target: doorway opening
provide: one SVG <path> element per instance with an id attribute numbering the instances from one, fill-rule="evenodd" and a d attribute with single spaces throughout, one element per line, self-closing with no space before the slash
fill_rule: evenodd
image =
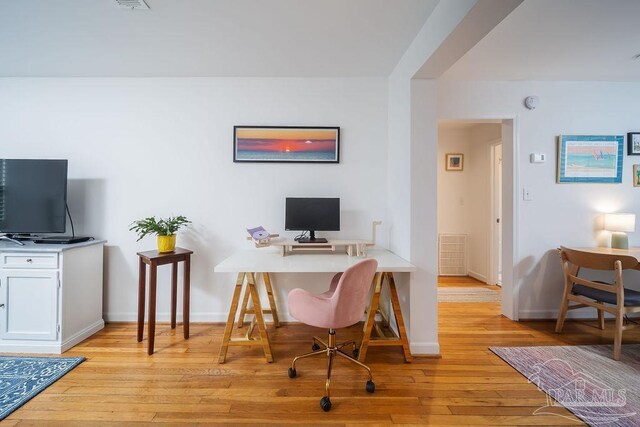
<path id="1" fill-rule="evenodd" d="M 503 293 L 501 287 L 503 283 L 502 241 L 503 209 L 503 181 L 502 176 L 503 120 L 440 120 L 438 124 L 438 249 L 439 263 L 438 302 L 487 303 L 486 307 L 496 314 L 502 311 Z M 461 310 L 468 310 L 467 305 L 458 307 Z M 453 164 L 452 159 L 459 163 Z"/>

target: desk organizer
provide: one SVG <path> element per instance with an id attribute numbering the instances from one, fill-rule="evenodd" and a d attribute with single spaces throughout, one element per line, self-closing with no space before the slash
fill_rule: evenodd
<path id="1" fill-rule="evenodd" d="M 366 255 L 366 247 L 369 242 L 362 240 L 331 240 L 326 243 L 300 243 L 293 241 L 273 242 L 273 246 L 280 246 L 281 250 L 281 255 L 284 256 L 290 253 L 303 252 L 320 252 L 320 251 L 346 253 L 350 256 L 362 256 Z"/>

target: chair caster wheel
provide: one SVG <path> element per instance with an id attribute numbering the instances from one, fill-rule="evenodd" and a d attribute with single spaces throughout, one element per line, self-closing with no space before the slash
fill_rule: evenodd
<path id="1" fill-rule="evenodd" d="M 329 397 L 325 396 L 320 400 L 320 407 L 321 407 L 323 411 L 328 412 L 331 408 L 332 405 L 330 400 Z"/>
<path id="2" fill-rule="evenodd" d="M 369 380 L 368 380 L 366 384 L 366 391 L 369 393 L 374 393 L 375 389 L 375 385 L 373 381 Z"/>
<path id="3" fill-rule="evenodd" d="M 296 370 L 297 369 L 289 367 L 291 368 L 288 368 L 288 374 L 289 378 L 294 378 L 298 375 L 297 374 Z"/>
<path id="4" fill-rule="evenodd" d="M 353 356 L 356 360 L 359 356 L 359 348 L 355 348 L 353 351 Z"/>
<path id="5" fill-rule="evenodd" d="M 316 351 L 320 349 L 320 346 L 316 343 L 314 342 L 311 348 L 312 348 L 312 351 Z"/>

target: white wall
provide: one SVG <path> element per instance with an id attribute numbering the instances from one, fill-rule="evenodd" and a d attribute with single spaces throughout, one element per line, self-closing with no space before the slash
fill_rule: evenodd
<path id="1" fill-rule="evenodd" d="M 389 243 L 385 234 L 387 199 L 387 80 L 374 78 L 312 79 L 209 78 L 179 79 L 32 79 L 0 78 L 0 158 L 69 158 L 69 204 L 76 223 L 76 233 L 108 239 L 105 272 L 105 312 L 107 320 L 134 320 L 136 311 L 137 251 L 155 248 L 155 241 L 149 237 L 138 243 L 128 227 L 133 220 L 152 215 L 184 214 L 194 222 L 188 231 L 179 234 L 178 244 L 196 251 L 192 263 L 192 320 L 225 321 L 235 278 L 227 274 L 213 274 L 213 266 L 239 248 L 250 247 L 245 228 L 263 224 L 271 232 L 283 232 L 285 196 L 338 196 L 342 204 L 342 232 L 323 234 L 329 237 L 370 238 L 371 220 L 384 220 L 377 242 L 384 247 Z M 232 162 L 233 125 L 335 125 L 341 127 L 340 164 L 236 164 Z M 158 319 L 167 318 L 169 301 L 168 270 L 159 272 Z M 275 277 L 280 310 L 286 313 L 286 293 L 301 280 L 310 281 L 309 277 Z M 311 291 L 323 289 L 329 277 L 313 275 Z"/>
<path id="2" fill-rule="evenodd" d="M 468 234 L 468 274 L 477 279 L 487 282 L 489 273 L 489 260 L 491 193 L 491 143 L 501 138 L 501 125 L 488 123 L 468 124 L 458 125 L 454 123 L 438 127 L 438 234 Z M 446 153 L 464 153 L 463 171 L 446 171 L 445 162 Z"/>
<path id="3" fill-rule="evenodd" d="M 471 177 L 471 166 L 469 165 L 471 145 L 469 129 L 465 127 L 454 128 L 438 126 L 437 166 L 438 171 L 437 180 L 437 186 L 438 234 L 469 234 L 472 211 L 469 198 L 471 191 L 469 187 L 472 182 Z M 446 171 L 446 153 L 463 153 L 463 171 Z"/>
<path id="4" fill-rule="evenodd" d="M 640 162 L 640 158 L 624 155 L 623 184 L 556 184 L 556 136 L 563 134 L 623 135 L 631 131 L 638 131 L 640 83 L 580 82 L 484 82 L 440 81 L 438 89 L 438 118 L 459 119 L 510 117 L 517 116 L 516 166 L 517 192 L 517 230 L 519 245 L 512 249 L 517 258 L 513 281 L 519 292 L 518 306 L 520 318 L 552 318 L 556 316 L 561 296 L 562 280 L 556 249 L 559 245 L 576 246 L 594 246 L 606 240 L 606 235 L 595 225 L 601 211 L 640 212 L 640 200 L 636 189 L 632 185 L 632 165 Z M 528 95 L 540 96 L 540 106 L 531 112 L 523 106 L 522 101 Z M 529 153 L 547 153 L 548 161 L 542 164 L 529 164 Z M 523 186 L 529 188 L 534 197 L 533 201 L 524 202 L 521 195 Z M 640 233 L 629 233 L 630 245 L 640 245 Z M 639 273 L 632 272 L 628 275 L 637 283 Z"/>

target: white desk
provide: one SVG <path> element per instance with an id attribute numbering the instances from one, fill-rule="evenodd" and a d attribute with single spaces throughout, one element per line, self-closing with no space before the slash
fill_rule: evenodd
<path id="1" fill-rule="evenodd" d="M 312 253 L 290 255 L 283 257 L 277 248 L 263 248 L 239 251 L 215 266 L 214 272 L 237 273 L 237 278 L 219 356 L 219 363 L 224 363 L 229 345 L 259 345 L 263 347 L 267 361 L 272 363 L 273 359 L 263 313 L 272 313 L 275 326 L 279 326 L 269 273 L 324 273 L 341 272 L 364 259 L 343 254 L 329 253 L 318 254 Z M 407 261 L 386 250 L 378 249 L 369 249 L 366 257 L 378 260 L 378 266 L 374 281 L 374 290 L 366 318 L 363 338 L 358 359 L 364 361 L 369 346 L 402 346 L 407 363 L 412 359 L 393 275 L 394 272 L 413 272 L 417 269 Z M 380 294 L 385 278 L 389 288 L 393 310 L 399 334 L 397 337 L 372 337 L 375 315 L 379 307 Z M 244 338 L 231 338 L 239 305 L 241 308 L 238 326 L 242 326 L 245 314 L 255 314 L 255 319 Z M 270 310 L 263 310 L 258 296 L 255 274 L 262 271 L 270 306 Z M 251 338 L 254 325 L 258 328 L 259 338 Z M 249 311 L 246 304 L 251 297 L 254 309 Z M 246 289 L 241 307 L 240 296 L 246 281 Z"/>

